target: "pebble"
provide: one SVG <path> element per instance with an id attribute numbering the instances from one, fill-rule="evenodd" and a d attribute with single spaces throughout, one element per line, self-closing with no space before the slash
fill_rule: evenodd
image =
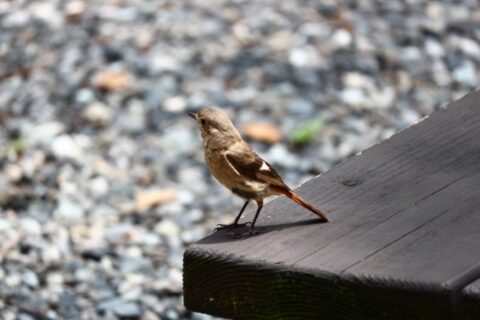
<path id="1" fill-rule="evenodd" d="M 11 228 L 11 226 L 10 222 L 5 219 L 2 219 L 0 216 L 0 232 L 5 231 Z"/>
<path id="2" fill-rule="evenodd" d="M 42 231 L 42 227 L 39 222 L 35 219 L 30 217 L 25 217 L 19 220 L 19 225 L 20 229 L 29 234 L 35 235 L 39 235 Z"/>
<path id="3" fill-rule="evenodd" d="M 46 264 L 58 262 L 61 260 L 62 256 L 61 252 L 59 248 L 55 246 L 50 246 L 46 247 L 42 248 L 41 256 L 41 260 Z"/>
<path id="4" fill-rule="evenodd" d="M 159 316 L 152 311 L 148 310 L 146 310 L 143 314 L 143 319 L 146 320 L 161 320 Z"/>
<path id="5" fill-rule="evenodd" d="M 478 84 L 478 79 L 475 66 L 471 61 L 465 61 L 458 67 L 453 71 L 453 79 L 455 80 L 463 86 L 472 88 L 477 86 Z"/>
<path id="6" fill-rule="evenodd" d="M 84 13 L 86 8 L 86 5 L 84 1 L 71 1 L 66 4 L 64 12 L 67 19 L 71 22 L 79 22 L 79 21 Z"/>
<path id="7" fill-rule="evenodd" d="M 89 185 L 90 191 L 94 197 L 99 197 L 107 195 L 108 191 L 110 190 L 108 181 L 105 177 L 99 176 L 96 177 L 90 180 Z"/>
<path id="8" fill-rule="evenodd" d="M 315 105 L 310 100 L 302 98 L 296 97 L 288 101 L 287 108 L 288 112 L 293 115 L 296 116 L 300 117 L 305 118 L 311 117 L 315 112 Z"/>
<path id="9" fill-rule="evenodd" d="M 170 220 L 162 220 L 162 221 L 156 224 L 154 230 L 158 233 L 165 236 L 174 237 L 178 236 L 180 233 L 180 229 L 178 225 L 174 221 Z"/>
<path id="10" fill-rule="evenodd" d="M 135 228 L 132 226 L 128 224 L 117 224 L 110 226 L 106 227 L 103 231 L 103 237 L 104 237 L 106 241 L 114 243 L 120 243 L 130 239 L 131 238 L 135 236 L 136 232 Z"/>
<path id="11" fill-rule="evenodd" d="M 347 48 L 351 45 L 352 41 L 352 38 L 351 33 L 344 29 L 340 29 L 336 31 L 335 31 L 331 38 L 331 40 L 336 48 L 339 49 Z"/>
<path id="12" fill-rule="evenodd" d="M 185 205 L 188 205 L 193 203 L 195 199 L 195 196 L 191 191 L 187 190 L 180 190 L 176 193 L 176 197 L 177 201 Z"/>
<path id="13" fill-rule="evenodd" d="M 174 320 L 179 319 L 179 315 L 178 315 L 177 311 L 171 308 L 166 310 L 165 310 L 164 314 L 165 314 L 166 319 L 170 320 Z"/>
<path id="14" fill-rule="evenodd" d="M 31 21 L 31 14 L 25 11 L 15 11 L 11 13 L 10 13 L 5 17 L 2 19 L 2 23 L 3 27 L 7 29 L 10 28 L 19 28 L 27 26 L 30 21 Z"/>
<path id="15" fill-rule="evenodd" d="M 292 33 L 286 30 L 282 30 L 275 33 L 268 38 L 267 41 L 268 46 L 273 50 L 279 52 L 283 52 L 290 48 L 291 45 L 294 39 L 292 38 L 294 38 Z"/>
<path id="16" fill-rule="evenodd" d="M 204 217 L 204 213 L 201 210 L 197 209 L 193 209 L 189 211 L 187 215 L 190 221 L 194 223 L 200 222 Z M 0 229 L 1 231 L 1 227 Z"/>
<path id="17" fill-rule="evenodd" d="M 430 56 L 434 58 L 440 58 L 444 56 L 445 54 L 445 50 L 441 44 L 437 41 L 433 39 L 429 38 L 428 38 L 425 43 L 425 47 L 426 53 Z"/>
<path id="18" fill-rule="evenodd" d="M 167 71 L 173 72 L 177 71 L 180 67 L 179 63 L 176 57 L 167 53 L 160 53 L 162 54 L 155 55 L 152 59 L 151 63 L 152 71 L 156 73 L 165 72 L 169 72 Z"/>
<path id="19" fill-rule="evenodd" d="M 270 149 L 266 156 L 270 161 L 271 163 L 280 165 L 287 168 L 294 168 L 298 162 L 298 160 L 297 156 L 289 152 L 287 148 L 283 145 L 282 144 L 278 144 L 270 148 Z"/>
<path id="20" fill-rule="evenodd" d="M 10 274 L 6 276 L 5 276 L 3 280 L 6 286 L 7 285 L 9 287 L 18 287 L 20 284 L 22 280 L 20 274 Z"/>
<path id="21" fill-rule="evenodd" d="M 297 68 L 317 68 L 321 66 L 323 62 L 316 49 L 312 46 L 306 46 L 304 47 L 300 47 L 292 49 L 289 54 L 289 61 L 291 65 Z"/>
<path id="22" fill-rule="evenodd" d="M 38 3 L 33 3 L 30 8 L 33 17 L 47 24 L 51 27 L 55 29 L 61 27 L 63 23 L 63 19 L 59 11 L 54 3 L 44 2 L 40 2 Z"/>
<path id="23" fill-rule="evenodd" d="M 367 101 L 367 98 L 364 93 L 362 89 L 354 88 L 349 88 L 342 90 L 340 93 L 340 100 L 344 103 L 350 106 L 357 107 L 364 105 Z"/>
<path id="24" fill-rule="evenodd" d="M 84 116 L 87 120 L 96 125 L 103 126 L 107 125 L 111 122 L 113 118 L 113 114 L 110 108 L 106 105 L 102 103 L 98 102 L 97 102 L 90 105 L 86 108 L 84 112 Z"/>
<path id="25" fill-rule="evenodd" d="M 35 318 L 29 315 L 24 313 L 19 313 L 17 319 L 20 320 L 35 320 Z"/>
<path id="26" fill-rule="evenodd" d="M 86 104 L 93 103 L 95 100 L 95 95 L 94 91 L 88 88 L 81 88 L 83 89 L 79 89 L 75 94 L 75 101 L 80 104 Z M 102 104 L 99 102 L 95 102 L 100 104 Z"/>
<path id="27" fill-rule="evenodd" d="M 58 272 L 50 272 L 46 277 L 46 282 L 47 284 L 52 286 L 61 285 L 64 283 L 64 275 Z"/>
<path id="28" fill-rule="evenodd" d="M 122 113 L 118 118 L 118 125 L 125 131 L 133 134 L 142 132 L 145 128 L 147 124 L 147 118 L 146 109 L 145 105 L 141 102 L 137 100 L 132 100 L 129 105 L 126 113 Z"/>
<path id="29" fill-rule="evenodd" d="M 358 88 L 356 89 L 371 87 L 369 86 L 373 85 L 372 81 L 369 77 L 362 74 L 358 72 L 348 72 L 343 75 L 342 80 L 343 83 L 345 87 L 350 88 Z"/>
<path id="30" fill-rule="evenodd" d="M 404 126 L 406 125 L 413 124 L 419 121 L 421 117 L 419 113 L 415 111 L 406 109 L 402 112 L 401 117 Z"/>
<path id="31" fill-rule="evenodd" d="M 82 157 L 84 153 L 83 149 L 76 139 L 69 135 L 61 135 L 53 139 L 51 146 L 51 150 L 56 157 L 63 158 L 69 158 L 78 159 Z"/>
<path id="32" fill-rule="evenodd" d="M 480 59 L 480 45 L 478 42 L 468 38 L 461 38 L 457 40 L 458 42 L 458 47 L 466 54 L 475 59 Z"/>
<path id="33" fill-rule="evenodd" d="M 136 303 L 130 303 L 126 302 L 128 303 L 124 303 L 116 305 L 113 309 L 114 313 L 121 319 L 130 320 L 136 319 L 139 319 L 141 315 L 141 311 L 139 307 Z"/>
<path id="34" fill-rule="evenodd" d="M 41 123 L 35 126 L 31 132 L 30 137 L 29 135 L 29 140 L 33 145 L 38 144 L 43 144 L 47 145 L 51 143 L 56 136 L 63 132 L 65 128 L 63 124 L 59 122 L 54 121 L 47 122 Z"/>
<path id="35" fill-rule="evenodd" d="M 54 216 L 59 219 L 64 219 L 68 221 L 77 221 L 84 217 L 85 212 L 81 205 L 70 199 L 66 197 L 61 197 L 58 202 L 58 205 L 54 212 Z"/>
<path id="36" fill-rule="evenodd" d="M 436 84 L 441 87 L 449 85 L 452 81 L 451 76 L 445 64 L 440 60 L 437 60 L 433 62 L 432 68 L 433 78 Z"/>
<path id="37" fill-rule="evenodd" d="M 187 101 L 184 97 L 180 96 L 176 96 L 172 97 L 169 97 L 165 99 L 163 103 L 164 109 L 164 110 L 169 112 L 176 113 L 184 112 L 186 109 L 187 105 Z"/>
<path id="38" fill-rule="evenodd" d="M 19 181 L 22 178 L 23 174 L 22 169 L 19 165 L 12 163 L 6 166 L 4 170 L 7 180 L 14 183 Z"/>

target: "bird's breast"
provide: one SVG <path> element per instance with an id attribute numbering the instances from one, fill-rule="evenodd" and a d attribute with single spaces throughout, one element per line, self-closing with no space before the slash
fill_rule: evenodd
<path id="1" fill-rule="evenodd" d="M 220 150 L 216 151 L 212 151 L 205 147 L 205 160 L 208 167 L 213 176 L 221 183 L 225 186 L 230 189 L 236 185 L 238 180 L 241 178 L 237 172 L 231 168 L 230 164 L 228 163 L 226 159 L 223 155 L 223 151 Z"/>
<path id="2" fill-rule="evenodd" d="M 234 169 L 224 156 L 222 152 L 205 152 L 205 159 L 211 173 L 220 183 L 229 189 L 234 193 L 244 198 L 253 199 L 262 198 L 267 196 L 269 188 L 268 189 L 269 184 L 265 182 L 253 180 L 242 176 Z"/>

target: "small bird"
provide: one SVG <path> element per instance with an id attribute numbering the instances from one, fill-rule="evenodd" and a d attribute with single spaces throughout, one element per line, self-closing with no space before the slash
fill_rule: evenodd
<path id="1" fill-rule="evenodd" d="M 247 200 L 231 225 L 220 225 L 215 230 L 230 229 L 245 225 L 238 223 L 243 212 L 251 200 L 255 200 L 257 204 L 257 210 L 248 232 L 241 237 L 252 236 L 255 223 L 263 206 L 264 198 L 275 195 L 284 195 L 319 216 L 324 222 L 328 222 L 327 217 L 320 211 L 297 195 L 290 189 L 272 166 L 258 155 L 242 138 L 226 114 L 217 108 L 206 108 L 194 113 L 189 113 L 197 122 L 200 127 L 206 164 L 213 175 L 220 183 L 237 195 Z"/>

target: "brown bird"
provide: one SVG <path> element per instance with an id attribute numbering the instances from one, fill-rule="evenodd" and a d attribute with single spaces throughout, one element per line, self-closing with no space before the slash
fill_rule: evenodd
<path id="1" fill-rule="evenodd" d="M 252 235 L 256 221 L 263 206 L 264 198 L 275 195 L 284 195 L 319 216 L 323 221 L 328 222 L 327 217 L 320 211 L 297 195 L 290 189 L 272 166 L 258 155 L 242 138 L 226 114 L 216 108 L 206 108 L 194 113 L 188 113 L 197 121 L 200 126 L 203 143 L 204 155 L 208 168 L 218 181 L 235 194 L 247 200 L 231 225 L 220 225 L 216 230 L 235 228 L 244 225 L 238 223 L 243 212 L 251 200 L 255 200 L 257 204 L 257 210 L 248 233 L 242 236 Z"/>

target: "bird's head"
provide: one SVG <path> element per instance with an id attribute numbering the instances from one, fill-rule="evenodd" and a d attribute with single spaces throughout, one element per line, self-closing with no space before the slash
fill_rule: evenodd
<path id="1" fill-rule="evenodd" d="M 233 125 L 226 113 L 216 108 L 208 107 L 201 110 L 195 113 L 189 113 L 190 116 L 196 120 L 200 127 L 202 138 L 206 143 L 209 140 L 215 140 L 217 145 L 221 140 L 225 140 L 235 142 L 240 139 L 240 135 Z"/>

